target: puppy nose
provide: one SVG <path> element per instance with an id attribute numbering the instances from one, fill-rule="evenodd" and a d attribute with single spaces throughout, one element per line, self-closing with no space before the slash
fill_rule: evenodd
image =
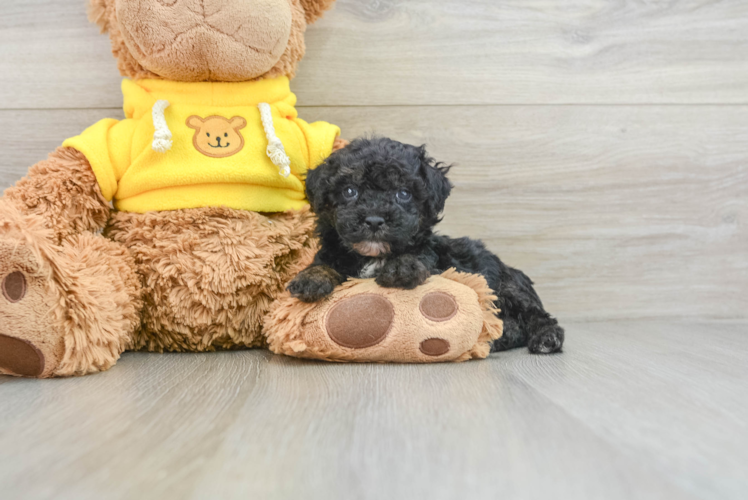
<path id="1" fill-rule="evenodd" d="M 370 216 L 365 219 L 365 221 L 366 225 L 372 230 L 376 230 L 380 228 L 384 223 L 385 222 L 383 218 L 378 216 Z"/>

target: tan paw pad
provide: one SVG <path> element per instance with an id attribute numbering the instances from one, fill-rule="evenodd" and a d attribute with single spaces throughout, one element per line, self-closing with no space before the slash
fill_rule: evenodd
<path id="1" fill-rule="evenodd" d="M 450 272 L 443 276 L 432 276 L 427 282 L 413 290 L 379 287 L 374 280 L 351 280 L 338 287 L 330 298 L 321 302 L 308 304 L 288 296 L 278 301 L 266 322 L 266 333 L 270 350 L 292 356 L 335 361 L 415 363 L 459 361 L 487 356 L 490 348 L 489 341 L 500 336 L 500 321 L 496 316 L 493 299 L 483 277 Z"/>
<path id="2" fill-rule="evenodd" d="M 316 303 L 304 303 L 287 294 L 275 303 L 265 321 L 265 334 L 272 352 L 298 357 L 341 362 L 433 363 L 485 358 L 489 355 L 491 342 L 501 336 L 502 324 L 494 302 L 496 298 L 483 277 L 449 270 L 441 275 L 429 278 L 426 283 L 412 290 L 379 287 L 373 279 L 350 280 L 338 287 L 330 298 Z"/>
<path id="3" fill-rule="evenodd" d="M 415 363 L 441 362 L 455 360 L 474 346 L 482 330 L 482 314 L 476 293 L 471 289 L 435 275 L 415 290 L 408 290 L 378 287 L 373 280 L 363 281 L 339 294 L 337 300 L 327 304 L 321 304 L 311 324 L 317 324 L 312 330 L 321 331 L 311 343 L 310 348 L 323 347 L 333 355 L 339 354 L 342 359 L 360 361 Z M 336 345 L 337 353 L 330 346 L 332 340 Z"/>

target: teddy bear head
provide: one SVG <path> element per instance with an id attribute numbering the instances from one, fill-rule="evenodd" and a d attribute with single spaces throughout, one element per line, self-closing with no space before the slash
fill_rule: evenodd
<path id="1" fill-rule="evenodd" d="M 90 0 L 89 18 L 101 27 L 102 32 L 108 32 L 121 74 L 134 79 L 157 78 L 187 82 L 210 81 L 238 82 L 285 75 L 293 78 L 298 63 L 305 53 L 304 34 L 307 25 L 321 16 L 323 11 L 331 7 L 335 0 Z"/>

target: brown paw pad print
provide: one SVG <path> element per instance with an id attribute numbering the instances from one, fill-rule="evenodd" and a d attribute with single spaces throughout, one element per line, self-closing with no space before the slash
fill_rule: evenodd
<path id="1" fill-rule="evenodd" d="M 27 285 L 25 275 L 19 271 L 15 271 L 6 276 L 2 281 L 2 292 L 5 299 L 12 303 L 20 302 L 26 294 Z"/>
<path id="2" fill-rule="evenodd" d="M 369 294 L 362 294 L 338 303 L 328 312 L 326 329 L 329 336 L 338 345 L 354 349 L 362 349 L 378 345 L 385 339 L 392 328 L 395 317 L 394 307 L 390 301 L 381 295 Z M 419 305 L 420 314 L 432 321 L 439 322 L 448 321 L 458 313 L 458 305 L 453 296 L 443 292 L 432 292 L 423 297 Z M 450 349 L 450 341 L 439 338 L 429 338 L 420 343 L 419 348 L 422 353 L 428 356 L 437 357 L 448 353 Z"/>
<path id="3" fill-rule="evenodd" d="M 327 332 L 331 339 L 339 345 L 350 348 L 361 349 L 377 345 L 384 340 L 392 327 L 395 315 L 393 306 L 390 301 L 381 295 L 367 294 L 361 294 L 350 298 L 335 305 L 328 314 L 327 321 Z"/>
<path id="4" fill-rule="evenodd" d="M 448 321 L 458 313 L 459 307 L 454 297 L 447 293 L 438 291 L 429 293 L 422 298 L 419 305 L 419 309 L 422 315 L 430 320 L 438 323 Z M 448 340 L 437 338 L 429 338 L 420 343 L 420 351 L 425 355 L 434 357 L 441 356 L 448 353 L 450 349 L 450 344 Z"/>
<path id="5" fill-rule="evenodd" d="M 431 338 L 421 342 L 420 347 L 420 351 L 424 354 L 435 357 L 443 355 L 449 352 L 450 346 L 449 342 L 447 340 L 438 338 Z"/>
<path id="6" fill-rule="evenodd" d="M 44 372 L 45 360 L 41 351 L 31 344 L 23 340 L 0 334 L 0 367 L 9 372 L 17 375 L 31 377 L 38 377 Z"/>

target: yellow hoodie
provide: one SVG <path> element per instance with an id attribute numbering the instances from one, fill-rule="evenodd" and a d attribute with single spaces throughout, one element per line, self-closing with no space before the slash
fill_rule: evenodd
<path id="1" fill-rule="evenodd" d="M 295 96 L 290 90 L 288 77 L 240 83 L 186 83 L 158 80 L 122 81 L 125 120 L 104 119 L 62 145 L 82 152 L 90 162 L 104 197 L 113 201 L 118 210 L 141 213 L 155 211 L 217 206 L 264 212 L 277 212 L 301 208 L 306 205 L 303 178 L 306 170 L 317 167 L 331 152 L 340 128 L 324 122 L 308 123 L 298 118 Z"/>

